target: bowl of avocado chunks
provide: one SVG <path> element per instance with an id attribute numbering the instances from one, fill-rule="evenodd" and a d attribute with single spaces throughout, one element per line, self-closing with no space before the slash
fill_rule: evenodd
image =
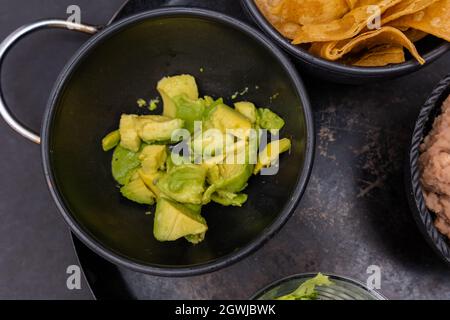
<path id="1" fill-rule="evenodd" d="M 114 149 L 112 160 L 112 176 L 120 187 L 121 194 L 129 200 L 142 205 L 155 205 L 151 210 L 155 212 L 153 232 L 155 239 L 162 242 L 178 240 L 182 238 L 193 244 L 198 244 L 204 240 L 208 229 L 207 222 L 201 214 L 203 207 L 212 202 L 224 206 L 242 207 L 248 199 L 248 195 L 244 193 L 251 176 L 260 174 L 263 168 L 279 165 L 279 155 L 291 150 L 291 142 L 288 138 L 268 140 L 268 131 L 271 138 L 278 135 L 286 123 L 282 118 L 267 108 L 257 108 L 253 103 L 246 101 L 236 102 L 233 109 L 226 105 L 223 98 L 215 99 L 209 96 L 201 98 L 195 78 L 190 75 L 179 75 L 164 78 L 157 84 L 157 89 L 162 98 L 164 105 L 162 115 L 147 115 L 123 114 L 120 119 L 120 127 L 103 138 L 102 147 L 105 152 Z M 185 154 L 169 149 L 177 144 L 186 148 Z M 276 175 L 276 171 L 267 173 Z"/>
<path id="2" fill-rule="evenodd" d="M 159 276 L 178 277 L 208 273 L 237 262 L 258 249 L 276 234 L 292 215 L 302 196 L 311 173 L 314 150 L 314 132 L 312 114 L 305 88 L 293 65 L 279 49 L 257 30 L 231 17 L 207 10 L 177 7 L 153 10 L 123 19 L 100 30 L 85 26 L 78 29 L 96 34 L 76 53 L 63 70 L 52 92 L 45 114 L 40 137 L 20 125 L 11 114 L 5 119 L 20 133 L 34 142 L 41 142 L 43 166 L 48 187 L 59 210 L 74 234 L 93 251 L 112 263 L 135 271 Z M 174 132 L 196 135 L 196 122 L 199 118 L 204 124 L 204 129 L 214 129 L 222 133 L 228 129 L 241 130 L 223 143 L 238 155 L 244 150 L 253 150 L 252 161 L 245 159 L 235 165 L 222 164 L 217 157 L 223 156 L 212 148 L 217 140 L 211 138 L 209 163 L 196 162 L 198 142 L 180 137 L 179 141 L 170 139 Z M 248 148 L 251 134 L 265 128 L 280 128 L 279 137 L 270 132 L 267 143 L 257 143 L 257 148 Z M 268 166 L 280 154 L 276 174 L 262 174 L 275 166 Z M 24 32 L 43 27 L 44 21 L 29 29 L 22 29 L 12 39 L 20 39 Z M 49 26 L 65 26 L 68 22 L 52 20 L 44 23 Z M 181 151 L 176 158 L 177 149 L 192 149 L 192 157 Z M 161 104 L 155 103 L 160 94 Z"/>

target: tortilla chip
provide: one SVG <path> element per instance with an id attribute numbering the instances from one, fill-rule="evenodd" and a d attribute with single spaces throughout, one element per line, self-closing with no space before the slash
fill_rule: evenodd
<path id="1" fill-rule="evenodd" d="M 284 22 L 281 16 L 279 16 L 273 13 L 274 7 L 278 6 L 283 0 L 255 0 L 255 3 L 258 7 L 261 12 L 265 17 L 269 21 L 273 27 L 285 37 L 289 39 L 293 39 L 301 26 L 295 23 L 289 22 Z"/>
<path id="2" fill-rule="evenodd" d="M 428 36 L 428 33 L 415 29 L 410 28 L 406 30 L 405 29 L 404 33 L 408 38 L 412 42 L 416 42 L 421 40 L 427 36 Z"/>
<path id="3" fill-rule="evenodd" d="M 279 4 L 272 9 L 272 14 L 280 17 L 283 22 L 289 22 L 304 25 L 326 23 L 342 17 L 349 11 L 349 8 L 346 0 L 281 0 Z"/>
<path id="4" fill-rule="evenodd" d="M 353 38 L 366 28 L 368 24 L 374 21 L 378 16 L 378 12 L 374 12 L 369 6 L 362 6 L 356 8 L 348 13 L 343 18 L 326 23 L 321 24 L 307 25 L 302 26 L 300 30 L 296 35 L 293 44 L 299 44 L 313 42 L 338 41 Z M 381 14 L 391 7 L 395 6 L 403 0 L 381 0 L 376 3 L 379 8 Z"/>
<path id="5" fill-rule="evenodd" d="M 364 54 L 360 57 L 354 60 L 351 64 L 355 66 L 364 67 L 379 67 L 388 65 L 393 64 L 397 64 L 405 62 L 405 56 L 403 47 L 401 46 L 381 45 L 383 46 L 378 46 L 370 50 Z"/>
<path id="6" fill-rule="evenodd" d="M 283 0 L 270 1 L 268 0 L 255 0 L 256 5 L 260 11 L 266 18 L 271 24 L 279 24 L 283 21 L 282 20 L 281 16 L 277 15 L 272 12 L 274 8 L 275 7 L 279 5 Z"/>
<path id="7" fill-rule="evenodd" d="M 352 10 L 358 5 L 359 0 L 346 0 L 347 2 L 347 4 L 351 11 Z"/>
<path id="8" fill-rule="evenodd" d="M 407 27 L 412 28 L 428 33 L 450 42 L 450 0 L 440 0 L 434 3 L 423 10 L 419 11 L 414 14 L 405 16 L 399 19 L 392 21 L 390 25 L 395 26 Z"/>
<path id="9" fill-rule="evenodd" d="M 371 49 L 377 46 L 384 45 L 396 45 L 404 47 L 408 49 L 414 57 L 418 60 L 420 64 L 424 64 L 425 60 L 421 57 L 413 43 L 398 29 L 391 27 L 382 27 L 380 29 L 364 33 L 352 39 L 338 41 L 334 41 L 321 44 L 313 44 L 310 49 L 310 52 L 328 60 L 335 61 L 342 58 L 349 53 L 356 53 L 360 52 L 366 48 Z"/>
<path id="10" fill-rule="evenodd" d="M 406 15 L 412 14 L 422 10 L 426 8 L 439 0 L 404 0 L 396 5 L 388 9 L 383 16 L 382 21 L 382 26 L 390 22 Z"/>

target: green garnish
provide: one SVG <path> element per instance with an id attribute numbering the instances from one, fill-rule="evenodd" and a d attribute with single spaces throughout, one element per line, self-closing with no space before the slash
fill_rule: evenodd
<path id="1" fill-rule="evenodd" d="M 160 102 L 159 98 L 154 98 L 156 99 L 152 99 L 149 104 L 149 110 L 152 111 L 156 110 L 158 106 L 158 105 Z"/>
<path id="2" fill-rule="evenodd" d="M 248 93 L 249 89 L 247 86 L 243 91 L 239 93 L 241 96 L 242 96 Z"/>
<path id="3" fill-rule="evenodd" d="M 201 74 L 202 73 L 204 72 L 204 68 L 202 66 L 200 69 Z"/>
<path id="4" fill-rule="evenodd" d="M 315 277 L 306 281 L 298 287 L 295 291 L 289 294 L 275 299 L 278 300 L 317 300 L 318 294 L 316 290 L 316 287 L 333 285 L 333 282 L 330 281 L 328 276 L 324 275 L 320 273 Z"/>
<path id="5" fill-rule="evenodd" d="M 277 99 L 278 98 L 280 94 L 278 93 L 276 93 L 270 97 L 270 102 L 272 102 L 272 101 Z"/>
<path id="6" fill-rule="evenodd" d="M 137 102 L 138 107 L 143 108 L 147 106 L 147 102 L 143 99 L 138 99 Z"/>

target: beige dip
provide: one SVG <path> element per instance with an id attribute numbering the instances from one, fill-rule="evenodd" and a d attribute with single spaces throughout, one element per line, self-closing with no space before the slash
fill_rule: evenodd
<path id="1" fill-rule="evenodd" d="M 436 228 L 443 234 L 450 238 L 450 97 L 448 97 L 442 107 L 442 114 L 436 118 L 431 131 L 424 141 L 420 148 L 421 154 L 419 161 L 422 174 L 421 180 L 427 207 L 437 215 L 435 222 Z"/>

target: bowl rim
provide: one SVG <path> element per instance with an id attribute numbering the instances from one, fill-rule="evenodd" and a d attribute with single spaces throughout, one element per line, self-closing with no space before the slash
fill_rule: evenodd
<path id="1" fill-rule="evenodd" d="M 415 124 L 414 131 L 412 135 L 409 152 L 406 174 L 407 183 L 406 181 L 407 194 L 411 211 L 418 227 L 427 242 L 433 249 L 446 263 L 450 265 L 450 247 L 445 236 L 440 233 L 434 225 L 433 213 L 428 210 L 425 201 L 420 180 L 421 176 L 419 165 L 420 147 L 426 134 L 426 126 L 434 119 L 430 119 L 431 114 L 442 107 L 442 103 L 450 93 L 450 74 L 442 79 L 434 89 L 422 108 Z"/>
<path id="2" fill-rule="evenodd" d="M 315 134 L 313 116 L 308 95 L 301 78 L 291 62 L 281 50 L 273 45 L 269 39 L 251 26 L 227 15 L 209 10 L 184 7 L 172 7 L 152 10 L 130 16 L 113 24 L 102 30 L 87 41 L 67 63 L 56 82 L 49 99 L 42 124 L 42 140 L 41 151 L 44 174 L 52 197 L 64 219 L 76 236 L 92 250 L 107 260 L 117 265 L 139 272 L 157 276 L 172 277 L 183 277 L 209 273 L 228 266 L 241 260 L 260 248 L 280 230 L 293 214 L 305 190 L 312 171 L 315 145 Z M 127 27 L 144 20 L 180 16 L 206 19 L 240 31 L 255 40 L 271 53 L 284 69 L 290 79 L 303 106 L 300 110 L 305 114 L 306 137 L 304 137 L 306 145 L 304 165 L 299 175 L 295 188 L 292 192 L 292 197 L 282 210 L 274 222 L 259 235 L 245 246 L 224 256 L 206 263 L 197 265 L 176 267 L 148 265 L 120 254 L 105 246 L 86 230 L 80 226 L 66 205 L 63 197 L 58 189 L 53 170 L 51 166 L 50 143 L 52 121 L 56 112 L 56 105 L 65 84 L 86 54 L 93 50 L 99 42 L 120 31 Z"/>
<path id="3" fill-rule="evenodd" d="M 424 65 L 420 65 L 417 61 L 411 59 L 403 63 L 380 67 L 363 67 L 349 66 L 339 63 L 327 60 L 313 55 L 296 45 L 292 45 L 290 41 L 278 32 L 263 15 L 253 0 L 241 0 L 241 3 L 245 10 L 251 17 L 256 24 L 272 39 L 286 51 L 296 58 L 306 63 L 335 74 L 344 74 L 350 76 L 363 76 L 369 78 L 375 78 L 381 76 L 394 76 L 413 72 L 418 70 L 423 67 L 428 65 L 450 50 L 450 43 L 443 41 L 441 45 L 421 56 L 427 61 Z"/>
<path id="4" fill-rule="evenodd" d="M 263 295 L 281 285 L 287 282 L 294 280 L 310 279 L 315 277 L 320 272 L 309 272 L 307 273 L 300 273 L 288 276 L 278 280 L 274 281 L 262 289 L 261 289 L 250 298 L 250 300 L 257 300 Z M 370 289 L 364 284 L 361 281 L 338 275 L 331 273 L 323 273 L 321 274 L 328 276 L 332 280 L 337 280 L 345 282 L 354 285 L 367 292 L 371 295 L 377 300 L 388 300 L 385 296 L 378 291 L 379 290 Z"/>

